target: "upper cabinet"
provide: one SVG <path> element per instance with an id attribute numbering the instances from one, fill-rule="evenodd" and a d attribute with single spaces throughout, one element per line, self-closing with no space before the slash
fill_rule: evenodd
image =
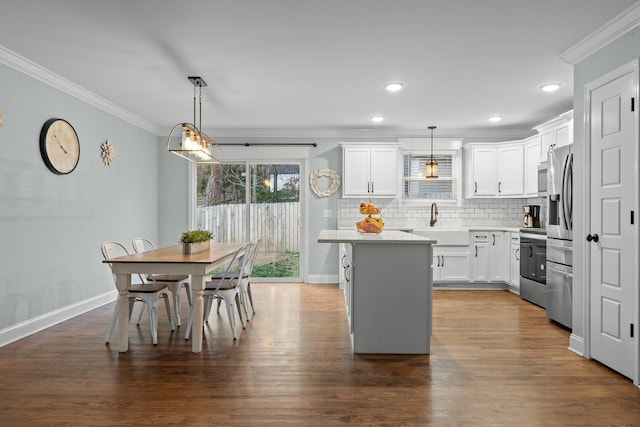
<path id="1" fill-rule="evenodd" d="M 567 145 L 573 143 L 573 111 L 570 111 L 533 128 L 538 132 L 540 140 L 539 162 L 546 162 L 548 151 L 554 147 L 556 147 Z"/>
<path id="2" fill-rule="evenodd" d="M 361 144 L 363 145 L 342 145 L 343 149 L 343 197 L 361 197 L 365 196 L 378 197 L 396 197 L 399 176 L 397 160 L 398 152 L 397 146 L 385 145 Z"/>
<path id="3" fill-rule="evenodd" d="M 534 197 L 538 196 L 538 167 L 539 163 L 540 141 L 539 134 L 528 138 L 524 142 L 524 197 Z"/>
<path id="4" fill-rule="evenodd" d="M 524 190 L 524 177 L 523 173 L 524 161 L 524 149 L 522 143 L 494 144 L 472 144 L 467 144 L 467 149 L 465 153 L 466 165 L 465 171 L 467 175 L 466 186 L 466 198 L 481 197 L 522 197 Z"/>

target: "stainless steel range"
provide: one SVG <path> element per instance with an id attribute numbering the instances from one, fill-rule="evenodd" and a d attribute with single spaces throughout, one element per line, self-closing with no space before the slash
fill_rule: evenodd
<path id="1" fill-rule="evenodd" d="M 522 228 L 520 231 L 520 297 L 544 308 L 546 307 L 546 250 L 547 246 L 546 237 L 546 229 L 540 228 Z"/>

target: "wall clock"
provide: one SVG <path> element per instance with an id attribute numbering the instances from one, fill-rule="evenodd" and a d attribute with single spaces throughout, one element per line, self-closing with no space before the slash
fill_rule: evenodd
<path id="1" fill-rule="evenodd" d="M 65 120 L 57 118 L 53 118 L 46 121 L 43 126 L 40 135 L 40 151 L 45 164 L 51 172 L 61 175 L 71 173 L 76 167 L 78 163 L 80 155 L 80 147 L 78 137 L 72 125 Z"/>

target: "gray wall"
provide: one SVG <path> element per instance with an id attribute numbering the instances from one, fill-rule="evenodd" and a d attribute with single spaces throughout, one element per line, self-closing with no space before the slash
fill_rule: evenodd
<path id="1" fill-rule="evenodd" d="M 115 290 L 112 277 L 107 266 L 101 263 L 100 243 L 107 239 L 119 240 L 130 246 L 131 239 L 141 234 L 154 239 L 158 238 L 158 174 L 159 138 L 7 66 L 0 64 L 0 107 L 5 109 L 3 117 L 5 124 L 0 131 L 0 330 Z M 64 118 L 75 127 L 81 144 L 79 165 L 73 173 L 63 176 L 54 175 L 45 167 L 39 151 L 39 135 L 43 122 L 52 117 Z M 107 139 L 115 146 L 116 155 L 111 167 L 102 164 L 100 145 Z"/>
<path id="2" fill-rule="evenodd" d="M 585 229 L 584 204 L 584 194 L 588 189 L 586 179 L 588 168 L 585 157 L 584 136 L 584 91 L 587 84 L 605 74 L 631 61 L 640 57 L 640 27 L 637 27 L 574 66 L 574 160 L 575 164 L 574 175 L 574 244 L 574 278 L 573 287 L 574 293 L 573 302 L 573 335 L 584 339 L 585 334 L 584 303 L 586 290 L 584 286 L 585 280 L 583 273 L 584 266 L 587 261 L 585 247 L 586 241 L 580 232 Z"/>

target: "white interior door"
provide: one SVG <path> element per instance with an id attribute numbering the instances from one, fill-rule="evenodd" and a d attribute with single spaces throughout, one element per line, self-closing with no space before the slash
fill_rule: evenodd
<path id="1" fill-rule="evenodd" d="M 633 332 L 635 283 L 634 278 L 636 259 L 634 252 L 634 227 L 632 218 L 637 190 L 636 177 L 637 152 L 634 141 L 634 114 L 631 110 L 631 99 L 634 94 L 635 77 L 632 72 L 591 91 L 590 122 L 590 150 L 591 154 L 590 211 L 591 216 L 587 252 L 590 262 L 590 291 L 591 311 L 590 337 L 591 357 L 628 377 L 634 377 L 635 356 Z"/>

